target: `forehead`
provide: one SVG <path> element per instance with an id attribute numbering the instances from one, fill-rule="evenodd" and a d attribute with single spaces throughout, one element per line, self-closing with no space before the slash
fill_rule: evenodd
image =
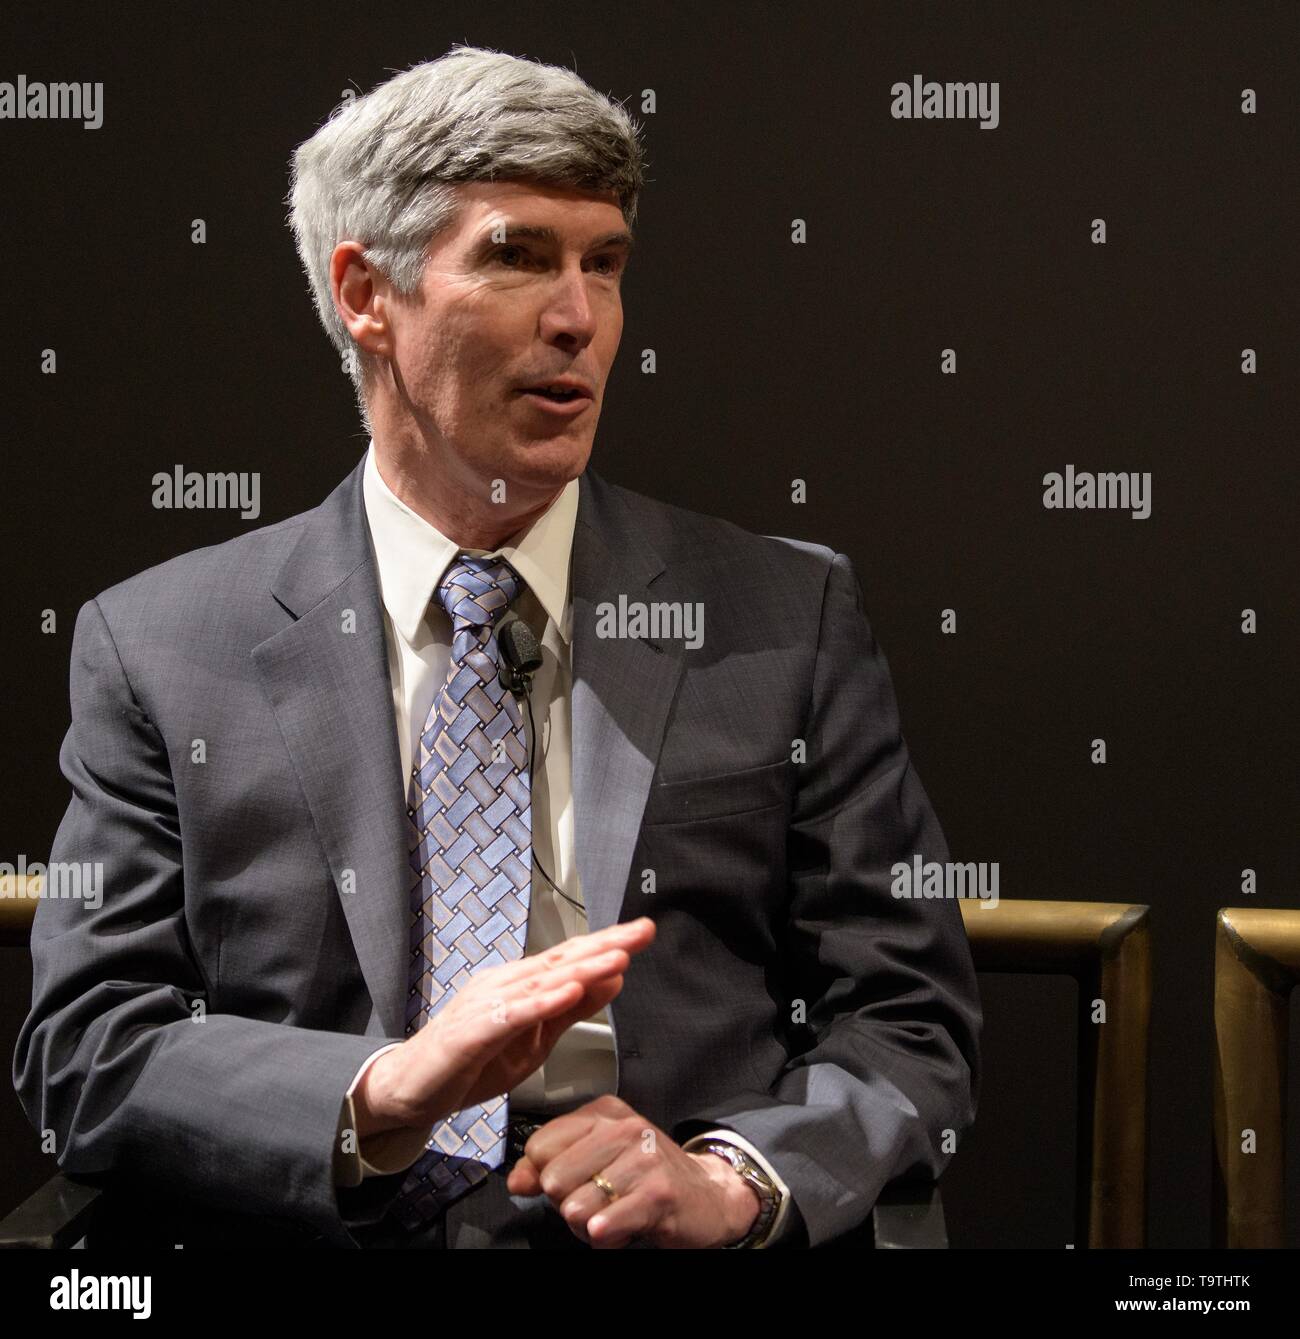
<path id="1" fill-rule="evenodd" d="M 453 189 L 460 203 L 456 233 L 459 240 L 471 242 L 491 233 L 501 223 L 519 233 L 564 244 L 589 245 L 596 239 L 627 231 L 615 191 L 601 192 L 522 181 L 457 183 Z"/>

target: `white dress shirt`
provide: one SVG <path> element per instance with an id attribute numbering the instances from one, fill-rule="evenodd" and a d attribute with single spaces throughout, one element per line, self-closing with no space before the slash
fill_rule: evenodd
<path id="1" fill-rule="evenodd" d="M 399 500 L 381 476 L 372 439 L 363 469 L 363 495 L 381 598 L 404 793 L 409 795 L 412 761 L 435 694 L 446 678 L 451 655 L 452 621 L 435 594 L 438 583 L 457 553 L 505 558 L 525 584 L 512 609 L 539 635 L 544 662 L 532 679 L 532 710 L 540 738 L 535 741 L 524 709 L 525 741 L 534 759 L 531 777 L 533 864 L 525 954 L 536 954 L 587 930 L 586 915 L 557 894 L 537 868 L 539 858 L 561 890 L 582 905 L 575 851 L 571 774 L 571 636 L 570 563 L 579 496 L 579 481 L 570 480 L 543 514 L 495 550 L 463 549 Z M 566 1112 L 616 1088 L 617 1069 L 607 1008 L 563 1032 L 542 1066 L 509 1092 L 510 1108 L 540 1115 Z M 343 1099 L 335 1159 L 335 1183 L 353 1187 L 369 1176 L 391 1174 L 408 1168 L 422 1153 L 432 1130 L 404 1128 L 371 1134 L 360 1144 L 342 1134 L 356 1130 L 352 1097 L 366 1069 L 381 1054 L 402 1042 L 379 1047 L 361 1066 Z M 759 1152 L 734 1131 L 714 1129 L 685 1141 L 686 1150 L 712 1136 L 739 1146 L 772 1178 L 782 1203 L 767 1243 L 774 1242 L 788 1221 L 788 1189 Z"/>

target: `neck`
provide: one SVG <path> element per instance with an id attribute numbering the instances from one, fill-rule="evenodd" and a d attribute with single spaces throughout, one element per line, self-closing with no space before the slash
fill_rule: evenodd
<path id="1" fill-rule="evenodd" d="M 422 441 L 416 444 L 380 438 L 374 435 L 376 465 L 386 486 L 408 507 L 462 549 L 494 550 L 535 521 L 559 495 L 564 485 L 549 491 L 528 490 L 512 482 L 508 488 L 509 502 L 493 503 L 489 485 L 472 474 L 464 463 L 447 453 L 430 451 Z"/>

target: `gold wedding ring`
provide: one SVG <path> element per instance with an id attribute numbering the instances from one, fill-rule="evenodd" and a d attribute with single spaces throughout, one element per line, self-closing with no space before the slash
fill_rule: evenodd
<path id="1" fill-rule="evenodd" d="M 590 1178 L 605 1194 L 611 1202 L 618 1198 L 618 1193 L 607 1179 L 602 1174 L 595 1174 Z"/>

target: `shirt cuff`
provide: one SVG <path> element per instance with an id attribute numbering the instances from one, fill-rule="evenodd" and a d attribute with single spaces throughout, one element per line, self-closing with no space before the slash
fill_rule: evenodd
<path id="1" fill-rule="evenodd" d="M 411 1166 L 420 1156 L 432 1134 L 432 1126 L 425 1130 L 409 1127 L 400 1127 L 371 1134 L 361 1141 L 356 1138 L 356 1117 L 353 1096 L 365 1072 L 378 1057 L 404 1043 L 396 1042 L 381 1047 L 365 1059 L 349 1086 L 342 1102 L 334 1154 L 334 1179 L 337 1186 L 353 1188 L 369 1177 L 394 1174 Z M 350 1147 L 345 1149 L 344 1132 L 351 1132 L 352 1137 L 347 1141 Z"/>
<path id="2" fill-rule="evenodd" d="M 768 1175 L 776 1189 L 778 1198 L 778 1208 L 767 1235 L 758 1248 L 774 1245 L 785 1232 L 790 1222 L 790 1216 L 787 1212 L 791 1197 L 787 1186 L 771 1165 L 752 1144 L 734 1131 L 726 1129 L 717 1129 L 703 1132 L 687 1140 L 682 1146 L 683 1150 L 689 1152 L 704 1141 L 717 1140 L 735 1145 L 748 1155 Z"/>

